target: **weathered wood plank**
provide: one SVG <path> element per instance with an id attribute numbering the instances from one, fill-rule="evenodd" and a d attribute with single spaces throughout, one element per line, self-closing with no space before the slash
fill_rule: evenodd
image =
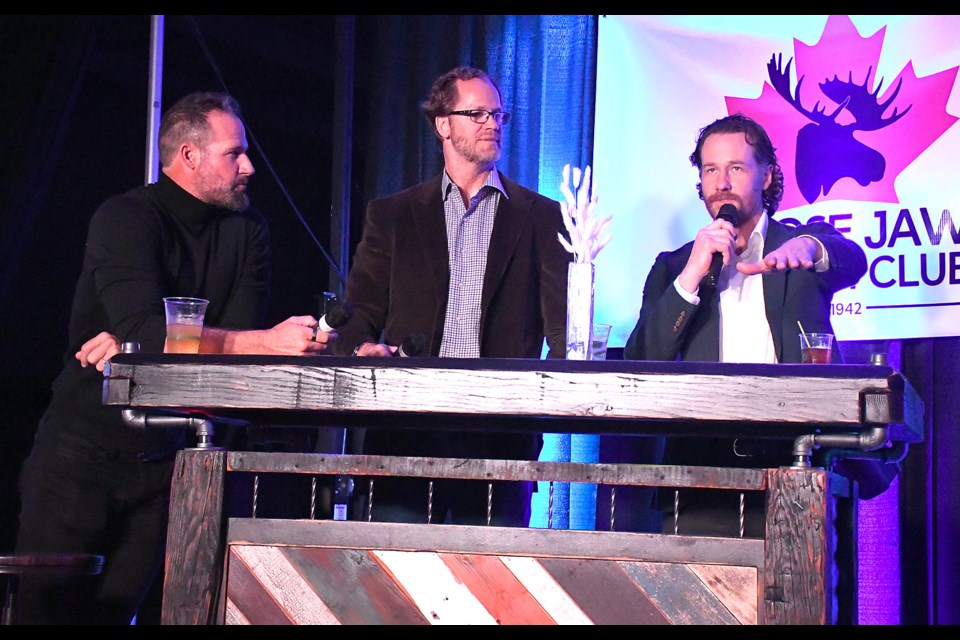
<path id="1" fill-rule="evenodd" d="M 312 358 L 291 359 L 215 356 L 161 356 L 145 354 L 120 354 L 113 359 L 105 386 L 105 402 L 140 408 L 183 408 L 259 409 L 351 413 L 416 413 L 422 415 L 487 415 L 592 418 L 688 422 L 692 420 L 749 423 L 825 423 L 858 426 L 865 422 L 865 412 L 877 423 L 896 423 L 903 419 L 902 379 L 889 367 L 840 365 L 730 365 L 726 363 L 685 363 L 534 361 L 488 360 L 452 365 L 449 359 L 411 359 L 419 364 L 382 359 Z"/>
<path id="2" fill-rule="evenodd" d="M 339 619 L 313 589 L 311 585 L 291 564 L 280 548 L 268 546 L 239 546 L 231 548 L 232 557 L 246 565 L 253 577 L 262 589 L 274 599 L 287 615 L 293 624 L 303 625 L 325 624 L 323 625 L 340 624 Z"/>
<path id="3" fill-rule="evenodd" d="M 557 558 L 543 558 L 539 560 L 557 582 L 578 604 L 581 609 L 595 624 L 602 625 L 610 624 L 655 625 L 669 624 L 669 619 L 660 609 L 657 603 L 637 585 L 618 562 L 590 560 L 573 560 Z"/>
<path id="4" fill-rule="evenodd" d="M 655 601 L 659 609 L 672 624 L 701 625 L 730 625 L 740 623 L 726 608 L 716 594 L 712 592 L 686 564 L 672 563 L 655 563 L 621 562 L 621 565 L 627 573 L 651 599 Z M 756 582 L 744 593 L 745 597 L 756 599 Z"/>
<path id="5" fill-rule="evenodd" d="M 715 488 L 755 491 L 764 489 L 766 476 L 763 470 L 710 467 L 627 464 L 601 464 L 455 458 L 406 457 L 257 452 L 237 451 L 228 453 L 227 463 L 230 472 L 305 474 L 343 474 L 355 476 L 411 476 L 415 477 L 490 480 L 575 482 L 598 484 Z"/>
<path id="6" fill-rule="evenodd" d="M 763 575 L 763 609 L 766 624 L 835 624 L 833 545 L 834 515 L 826 488 L 826 474 L 786 468 L 768 470 L 769 478 L 766 527 L 766 563 Z"/>
<path id="7" fill-rule="evenodd" d="M 697 574 L 700 578 L 740 623 L 744 625 L 758 625 L 759 581 L 759 570 L 754 567 L 736 567 L 717 565 L 700 565 L 690 564 L 690 570 Z"/>
<path id="8" fill-rule="evenodd" d="M 225 450 L 187 450 L 178 453 L 173 476 L 167 538 L 164 591 L 160 620 L 165 624 L 212 624 L 215 613 L 215 599 L 221 577 L 225 550 L 222 545 L 224 523 L 222 518 L 225 472 Z"/>
<path id="9" fill-rule="evenodd" d="M 294 623 L 273 596 L 265 589 L 244 561 L 236 548 L 230 548 L 227 563 L 227 615 L 225 620 L 227 624 L 272 625 L 290 625 Z"/>
<path id="10" fill-rule="evenodd" d="M 539 625 L 554 624 L 554 621 L 537 600 L 497 556 L 474 554 L 441 554 L 440 558 L 458 581 L 465 585 L 491 615 L 497 624 L 506 625 L 528 624 Z"/>
<path id="11" fill-rule="evenodd" d="M 284 547 L 282 551 L 296 569 L 343 624 L 383 625 L 387 624 L 420 625 L 428 623 L 405 592 L 390 577 L 368 551 L 348 549 L 333 549 L 313 547 Z"/>
<path id="12" fill-rule="evenodd" d="M 229 518 L 227 544 L 262 544 L 279 546 L 430 551 L 441 553 L 496 553 L 500 555 L 545 557 L 604 558 L 615 560 L 637 560 L 762 567 L 764 560 L 764 541 L 760 539 L 721 538 L 621 532 L 466 526 L 320 520 L 294 520 Z"/>

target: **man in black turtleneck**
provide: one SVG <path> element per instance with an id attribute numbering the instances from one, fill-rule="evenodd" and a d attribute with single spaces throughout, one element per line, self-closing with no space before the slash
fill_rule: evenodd
<path id="1" fill-rule="evenodd" d="M 107 199 L 93 215 L 88 233 L 82 271 L 75 291 L 69 329 L 70 345 L 20 478 L 21 507 L 16 553 L 94 553 L 106 557 L 102 574 L 65 583 L 52 577 L 23 576 L 20 583 L 16 623 L 130 624 L 163 564 L 170 482 L 175 454 L 188 435 L 180 430 L 136 430 L 123 423 L 118 408 L 101 405 L 103 362 L 125 341 L 138 341 L 143 352 L 162 352 L 166 332 L 163 296 L 185 296 L 209 299 L 200 350 L 209 353 L 307 354 L 324 351 L 331 336 L 316 330 L 317 318 L 299 315 L 264 330 L 270 273 L 269 233 L 264 217 L 248 207 L 247 180 L 254 174 L 238 103 L 225 93 L 193 93 L 181 99 L 164 114 L 158 135 L 162 171 L 157 182 Z"/>

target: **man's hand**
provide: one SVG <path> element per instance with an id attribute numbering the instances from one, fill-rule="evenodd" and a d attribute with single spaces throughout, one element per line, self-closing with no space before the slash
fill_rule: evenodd
<path id="1" fill-rule="evenodd" d="M 120 340 L 115 336 L 105 331 L 100 333 L 83 344 L 75 355 L 76 358 L 84 368 L 89 365 L 95 365 L 96 369 L 101 372 L 104 370 L 106 362 L 114 355 L 120 352 L 121 349 Z"/>
<path id="2" fill-rule="evenodd" d="M 334 332 L 318 331 L 318 318 L 308 316 L 292 316 L 271 328 L 264 330 L 227 330 L 204 326 L 201 342 L 200 353 L 250 354 L 267 355 L 304 355 L 323 352 L 339 336 Z"/>
<path id="3" fill-rule="evenodd" d="M 822 249 L 817 241 L 809 237 L 797 237 L 789 240 L 777 249 L 769 253 L 761 260 L 751 263 L 737 263 L 737 270 L 747 275 L 753 275 L 793 269 L 812 269 L 817 261 L 822 257 Z"/>
<path id="4" fill-rule="evenodd" d="M 381 343 L 376 343 L 364 342 L 355 350 L 355 355 L 359 356 L 380 357 L 392 357 L 399 347 L 389 345 Z"/>
<path id="5" fill-rule="evenodd" d="M 688 292 L 692 294 L 696 293 L 702 279 L 706 276 L 710 269 L 714 254 L 718 252 L 722 254 L 724 264 L 728 264 L 735 253 L 738 234 L 737 229 L 728 221 L 721 219 L 714 219 L 711 223 L 699 230 L 696 236 L 690 256 L 683 270 L 679 276 L 679 284 Z"/>
<path id="6" fill-rule="evenodd" d="M 328 343 L 332 343 L 338 337 L 335 332 L 318 331 L 318 318 L 307 316 L 292 316 L 262 333 L 262 351 L 251 351 L 251 353 L 258 353 L 299 355 L 322 352 L 327 349 Z"/>

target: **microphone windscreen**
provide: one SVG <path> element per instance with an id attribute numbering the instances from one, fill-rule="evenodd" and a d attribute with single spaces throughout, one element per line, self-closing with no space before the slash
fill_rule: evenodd
<path id="1" fill-rule="evenodd" d="M 346 305 L 336 305 L 319 320 L 318 326 L 321 331 L 329 332 L 345 324 L 352 316 L 352 308 Z"/>
<path id="2" fill-rule="evenodd" d="M 411 357 L 419 355 L 423 349 L 426 341 L 426 338 L 424 334 L 418 332 L 411 335 L 404 340 L 396 352 L 402 357 Z"/>
<path id="3" fill-rule="evenodd" d="M 738 215 L 738 210 L 736 206 L 730 203 L 724 203 L 721 207 L 717 215 L 717 219 L 722 219 L 727 221 L 737 227 Z"/>

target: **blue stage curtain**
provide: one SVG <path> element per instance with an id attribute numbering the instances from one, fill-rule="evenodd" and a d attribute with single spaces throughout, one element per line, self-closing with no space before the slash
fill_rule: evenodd
<path id="1" fill-rule="evenodd" d="M 512 114 L 511 124 L 504 131 L 504 157 L 498 165 L 502 171 L 547 196 L 559 200 L 562 169 L 566 163 L 583 168 L 592 163 L 594 109 L 596 84 L 597 16 L 572 15 L 530 16 L 484 16 L 487 36 L 487 69 L 499 82 L 505 106 Z M 551 496 L 549 484 L 540 482 L 532 503 L 531 527 L 594 529 L 597 488 L 593 485 L 555 483 Z M 598 460 L 598 436 L 571 434 L 544 434 L 544 444 L 540 459 L 545 461 L 594 462 Z"/>

